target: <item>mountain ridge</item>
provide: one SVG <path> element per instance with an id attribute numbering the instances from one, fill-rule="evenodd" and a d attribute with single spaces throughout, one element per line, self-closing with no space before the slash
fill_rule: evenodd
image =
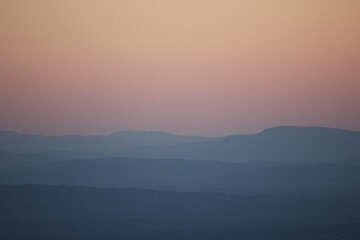
<path id="1" fill-rule="evenodd" d="M 63 161 L 40 166 L 12 168 L 0 168 L 0 184 L 39 184 L 84 186 L 114 188 L 144 188 L 174 190 L 180 189 L 189 190 L 195 189 L 206 190 L 217 189 L 221 192 L 258 193 L 269 194 L 322 195 L 360 195 L 360 166 L 328 164 L 302 165 L 264 165 L 215 161 L 190 160 L 186 159 L 138 159 L 114 157 L 110 158 L 100 158 Z"/>
<path id="2" fill-rule="evenodd" d="M 282 163 L 297 162 L 320 163 L 330 162 L 334 163 L 343 159 L 360 156 L 360 132 L 332 128 L 320 127 L 296 127 L 286 126 L 270 128 L 255 134 L 235 134 L 202 142 L 178 144 L 164 147 L 139 147 L 132 149 L 127 149 L 120 152 L 120 156 L 129 157 L 152 158 L 179 158 L 192 159 L 215 160 L 233 162 L 278 162 Z"/>
<path id="3" fill-rule="evenodd" d="M 0 131 L 0 151 L 15 152 L 25 152 L 34 153 L 56 151 L 92 152 L 107 152 L 107 153 L 119 151 L 128 148 L 138 146 L 164 146 L 188 142 L 206 141 L 212 138 L 193 135 L 178 135 L 157 131 L 135 131 L 131 130 L 127 131 L 118 132 L 108 135 L 88 135 L 90 136 L 76 135 L 49 136 L 22 134 L 16 132 L 4 131 Z"/>

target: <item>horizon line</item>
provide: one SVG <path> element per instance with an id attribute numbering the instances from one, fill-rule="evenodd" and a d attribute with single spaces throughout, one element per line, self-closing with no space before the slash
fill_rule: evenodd
<path id="1" fill-rule="evenodd" d="M 31 136 L 56 137 L 79 136 L 85 137 L 100 136 L 107 137 L 118 134 L 130 132 L 139 133 L 158 133 L 176 136 L 184 136 L 188 137 L 192 136 L 195 137 L 218 138 L 230 136 L 235 135 L 253 135 L 261 133 L 266 131 L 270 129 L 279 128 L 313 128 L 332 129 L 353 132 L 359 132 L 360 130 L 354 130 L 337 127 L 324 126 L 320 125 L 273 125 L 275 126 L 264 128 L 259 131 L 252 133 L 233 133 L 217 136 L 212 136 L 196 134 L 178 134 L 170 131 L 156 130 L 136 130 L 132 129 L 116 131 L 108 134 L 70 134 L 72 133 L 64 134 L 58 134 L 51 135 L 53 134 L 45 135 L 47 134 L 30 133 L 26 133 L 18 131 L 0 129 L 0 133 L 5 133 L 22 135 Z"/>

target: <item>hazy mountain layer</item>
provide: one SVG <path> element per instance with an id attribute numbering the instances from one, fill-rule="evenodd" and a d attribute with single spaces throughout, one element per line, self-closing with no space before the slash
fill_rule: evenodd
<path id="1" fill-rule="evenodd" d="M 121 156 L 129 157 L 152 158 L 173 158 L 228 161 L 233 162 L 280 163 L 306 162 L 309 163 L 332 163 L 360 156 L 360 132 L 318 127 L 276 127 L 251 135 L 233 135 L 204 142 L 179 144 L 174 146 L 162 147 L 147 147 L 130 149 L 120 152 Z"/>
<path id="2" fill-rule="evenodd" d="M 272 166 L 249 164 L 220 162 L 212 161 L 157 159 L 135 159 L 107 158 L 105 159 L 93 159 L 65 161 L 37 167 L 27 168 L 8 168 L 0 169 L 0 183 L 7 184 L 20 184 L 29 183 L 34 184 L 73 185 L 120 188 L 127 187 L 137 187 L 170 190 L 194 190 L 228 192 L 244 194 L 269 194 L 333 196 L 340 195 L 360 195 L 360 166 L 355 166 L 343 164 L 291 165 L 282 165 Z"/>
<path id="3" fill-rule="evenodd" d="M 54 152 L 32 153 L 3 152 L 0 152 L 0 168 L 19 167 L 27 167 L 44 165 L 55 162 L 68 160 L 75 159 L 80 159 L 101 158 L 114 156 L 109 153 L 84 152 L 66 152 L 68 151 L 60 152 L 56 151 Z"/>
<path id="4" fill-rule="evenodd" d="M 211 138 L 197 136 L 183 136 L 175 135 L 163 132 L 149 131 L 126 131 L 120 132 L 107 136 L 80 136 L 76 135 L 56 136 L 51 136 L 29 135 L 19 134 L 14 132 L 0 131 L 0 151 L 17 152 L 34 152 L 63 151 L 90 152 L 113 152 L 132 147 L 145 146 L 164 146 L 188 142 L 194 142 L 207 140 Z"/>

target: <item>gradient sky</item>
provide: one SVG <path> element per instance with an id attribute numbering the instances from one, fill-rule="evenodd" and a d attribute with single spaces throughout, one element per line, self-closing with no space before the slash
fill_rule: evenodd
<path id="1" fill-rule="evenodd" d="M 1 0 L 0 5 L 0 129 L 49 135 L 68 134 L 107 134 L 115 131 L 131 129 L 144 130 L 160 130 L 183 134 L 224 135 L 232 133 L 251 133 L 276 125 L 315 125 L 360 130 L 360 0 L 232 0 L 87 0 L 60 0 Z"/>

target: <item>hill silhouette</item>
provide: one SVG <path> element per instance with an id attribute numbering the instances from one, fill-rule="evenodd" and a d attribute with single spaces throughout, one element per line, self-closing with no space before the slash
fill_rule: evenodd
<path id="1" fill-rule="evenodd" d="M 120 151 L 120 155 L 126 157 L 153 158 L 162 158 L 212 160 L 235 162 L 270 163 L 294 163 L 298 162 L 309 163 L 334 163 L 349 158 L 360 156 L 360 132 L 320 127 L 274 127 L 256 134 L 246 135 L 242 134 L 232 135 L 203 142 L 193 143 L 187 143 L 164 147 L 141 147 Z"/>
<path id="2" fill-rule="evenodd" d="M 105 136 L 84 136 L 76 135 L 54 136 L 29 135 L 6 131 L 0 131 L 0 151 L 13 152 L 26 152 L 33 153 L 55 151 L 91 152 L 113 152 L 132 147 L 143 146 L 165 146 L 175 144 L 208 140 L 211 139 L 207 137 L 188 135 L 190 136 L 183 136 L 157 131 L 124 131 Z"/>
<path id="3" fill-rule="evenodd" d="M 7 184 L 36 184 L 71 185 L 115 188 L 132 187 L 149 188 L 163 190 L 209 191 L 248 194 L 307 195 L 325 196 L 332 195 L 360 195 L 360 166 L 355 166 L 343 164 L 327 164 L 305 165 L 294 164 L 286 165 L 264 165 L 193 160 L 111 158 L 97 159 L 73 160 L 58 162 L 42 166 L 23 168 L 6 168 L 0 169 L 0 183 Z"/>
<path id="4" fill-rule="evenodd" d="M 258 240 L 279 237 L 277 239 L 332 239 L 355 239 L 359 236 L 360 208 L 358 199 L 301 198 L 297 197 L 263 196 L 238 196 L 223 194 L 166 192 L 162 192 L 139 189 L 100 189 L 80 187 L 23 185 L 25 186 L 0 186 L 0 223 L 0 238 L 5 239 L 153 239 L 237 239 L 241 238 Z"/>

